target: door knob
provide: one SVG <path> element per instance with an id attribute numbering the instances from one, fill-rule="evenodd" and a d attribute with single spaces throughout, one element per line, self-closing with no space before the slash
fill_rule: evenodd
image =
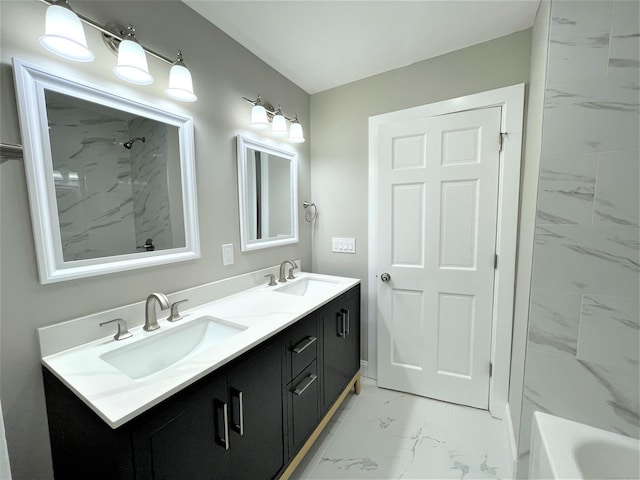
<path id="1" fill-rule="evenodd" d="M 380 277 L 382 281 L 382 282 L 387 283 L 391 280 L 391 278 L 390 274 L 386 273 L 382 273 Z"/>

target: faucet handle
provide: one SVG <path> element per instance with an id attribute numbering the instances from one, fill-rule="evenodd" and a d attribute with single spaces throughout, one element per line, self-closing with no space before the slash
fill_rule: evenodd
<path id="1" fill-rule="evenodd" d="M 268 287 L 269 286 L 276 286 L 277 284 L 275 280 L 275 275 L 273 274 L 268 274 L 263 276 L 266 278 L 269 277 Z"/>
<path id="2" fill-rule="evenodd" d="M 114 336 L 114 340 L 122 340 L 131 337 L 132 335 L 128 330 L 125 320 L 121 318 L 117 318 L 112 320 L 106 321 L 99 324 L 99 326 L 102 326 L 113 323 L 117 323 L 118 328 L 117 332 Z"/>
<path id="3" fill-rule="evenodd" d="M 178 310 L 179 305 L 188 301 L 188 299 L 184 299 L 175 302 L 171 304 L 169 317 L 167 319 L 168 321 L 173 322 L 177 321 L 183 318 L 180 314 Z"/>

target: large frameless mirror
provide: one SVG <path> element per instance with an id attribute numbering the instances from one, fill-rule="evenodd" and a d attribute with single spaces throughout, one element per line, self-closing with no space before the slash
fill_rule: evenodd
<path id="1" fill-rule="evenodd" d="M 14 58 L 14 69 L 33 227 L 41 284 L 197 258 L 199 253 L 196 197 L 194 176 L 193 123 L 191 118 L 127 99 L 86 84 L 63 78 L 49 71 Z"/>
<path id="2" fill-rule="evenodd" d="M 268 145 L 239 135 L 237 141 L 239 195 L 241 246 L 242 251 L 248 251 L 298 242 L 297 200 L 297 162 L 295 153 Z"/>

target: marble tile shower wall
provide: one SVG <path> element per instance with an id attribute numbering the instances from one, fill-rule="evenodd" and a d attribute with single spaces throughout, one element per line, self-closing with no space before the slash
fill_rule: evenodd
<path id="1" fill-rule="evenodd" d="M 131 167 L 135 232 L 136 241 L 138 246 L 143 245 L 147 239 L 152 239 L 157 249 L 166 249 L 174 246 L 171 224 L 167 171 L 168 145 L 167 125 L 146 118 L 138 117 L 131 121 L 129 125 L 129 138 L 145 137 L 145 142 L 136 142 L 131 151 Z M 184 246 L 184 239 L 180 245 Z"/>
<path id="2" fill-rule="evenodd" d="M 167 172 L 168 142 L 167 125 L 148 119 L 139 117 L 127 121 L 96 111 L 61 105 L 50 104 L 48 110 L 50 128 L 55 130 L 55 135 L 51 135 L 54 174 L 64 256 L 66 261 L 132 253 L 138 251 L 148 238 L 152 238 L 157 248 L 162 249 L 184 244 L 184 232 L 175 245 L 171 227 Z M 145 142 L 136 142 L 130 150 L 121 147 L 126 141 L 138 137 L 145 137 Z"/>
<path id="3" fill-rule="evenodd" d="M 131 253 L 135 247 L 134 213 L 132 199 L 131 182 L 125 180 L 131 178 L 131 165 L 129 151 L 122 147 L 114 149 L 114 145 L 121 145 L 129 139 L 128 122 L 102 113 L 64 105 L 57 106 L 50 104 L 48 109 L 51 144 L 56 192 L 65 261 L 78 260 L 127 253 Z"/>
<path id="4" fill-rule="evenodd" d="M 640 434 L 639 380 L 640 376 L 639 243 L 639 149 L 640 1 L 557 1 L 551 3 L 551 17 L 534 255 L 529 327 L 519 453 L 524 460 L 529 450 L 532 411 L 539 410 L 638 438 Z"/>

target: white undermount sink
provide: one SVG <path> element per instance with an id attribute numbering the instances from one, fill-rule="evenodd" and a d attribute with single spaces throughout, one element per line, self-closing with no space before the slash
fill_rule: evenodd
<path id="1" fill-rule="evenodd" d="M 100 355 L 101 359 L 132 379 L 138 379 L 160 371 L 174 364 L 220 343 L 244 331 L 247 327 L 225 321 L 209 316 L 204 316 L 179 326 L 163 331 L 158 331 L 148 338 L 116 349 Z"/>
<path id="2" fill-rule="evenodd" d="M 335 290 L 336 284 L 335 282 L 321 280 L 309 277 L 305 277 L 294 281 L 278 288 L 274 289 L 275 292 L 283 293 L 300 296 L 311 296 L 324 294 L 332 290 Z"/>

